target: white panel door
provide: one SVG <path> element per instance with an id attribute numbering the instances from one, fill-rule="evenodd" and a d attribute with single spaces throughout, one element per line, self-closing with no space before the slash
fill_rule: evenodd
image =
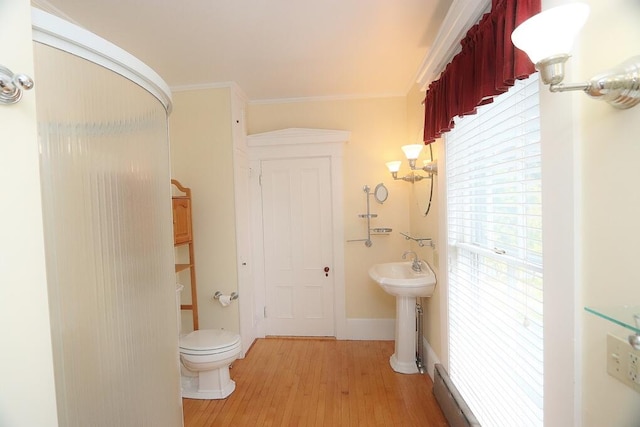
<path id="1" fill-rule="evenodd" d="M 334 285 L 332 269 L 332 217 L 330 175 L 330 158 L 315 158 L 271 160 L 262 161 L 262 186 L 265 264 L 266 320 L 267 335 L 308 336 L 335 336 L 333 299 Z"/>

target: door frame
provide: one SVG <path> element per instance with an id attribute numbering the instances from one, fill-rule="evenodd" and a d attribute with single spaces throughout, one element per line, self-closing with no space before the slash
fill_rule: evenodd
<path id="1" fill-rule="evenodd" d="M 254 262 L 254 273 L 253 280 L 255 301 L 254 320 L 258 337 L 265 337 L 266 327 L 264 308 L 266 306 L 263 227 L 262 218 L 262 202 L 260 181 L 261 161 L 266 160 L 323 157 L 330 158 L 332 214 L 334 294 L 334 331 L 336 339 L 347 339 L 346 304 L 344 262 L 343 160 L 343 146 L 350 138 L 350 131 L 300 128 L 289 128 L 270 132 L 248 135 L 247 138 L 251 178 L 251 227 L 254 238 L 252 258 Z"/>

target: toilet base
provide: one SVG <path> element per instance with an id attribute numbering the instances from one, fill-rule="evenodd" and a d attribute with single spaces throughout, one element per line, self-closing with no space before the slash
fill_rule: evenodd
<path id="1" fill-rule="evenodd" d="M 235 389 L 236 385 L 234 381 L 230 379 L 228 367 L 198 373 L 195 375 L 182 375 L 181 379 L 182 397 L 186 398 L 207 400 L 218 399 L 223 399 L 232 394 Z"/>

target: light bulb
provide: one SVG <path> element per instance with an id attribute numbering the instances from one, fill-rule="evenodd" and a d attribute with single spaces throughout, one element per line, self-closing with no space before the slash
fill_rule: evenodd
<path id="1" fill-rule="evenodd" d="M 400 161 L 390 161 L 392 162 L 387 162 L 386 165 L 389 171 L 389 172 L 393 173 L 394 172 L 398 172 L 400 168 L 402 162 Z"/>
<path id="2" fill-rule="evenodd" d="M 423 147 L 423 145 L 421 144 L 411 144 L 409 145 L 405 145 L 401 147 L 406 156 L 408 160 L 414 160 L 418 158 Z"/>
<path id="3" fill-rule="evenodd" d="M 545 59 L 559 55 L 568 55 L 571 51 L 575 37 L 586 21 L 590 8 L 586 3 L 572 3 L 548 9 L 530 18 L 517 27 L 513 32 L 511 36 L 514 45 L 527 53 L 531 61 L 536 64 Z"/>

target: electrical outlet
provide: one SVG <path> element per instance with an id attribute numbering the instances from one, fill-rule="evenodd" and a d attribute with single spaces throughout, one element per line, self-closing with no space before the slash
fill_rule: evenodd
<path id="1" fill-rule="evenodd" d="M 616 378 L 629 387 L 640 393 L 640 351 L 634 349 L 629 345 L 628 341 L 615 336 L 611 334 L 607 334 L 607 370 L 608 374 Z"/>
<path id="2" fill-rule="evenodd" d="M 629 355 L 629 361 L 631 365 L 637 368 L 638 366 L 638 362 L 639 358 L 638 355 L 632 352 L 630 352 Z"/>
<path id="3" fill-rule="evenodd" d="M 638 360 L 638 355 L 633 350 L 628 353 L 629 359 L 629 379 L 635 383 L 640 385 L 640 368 Z"/>

